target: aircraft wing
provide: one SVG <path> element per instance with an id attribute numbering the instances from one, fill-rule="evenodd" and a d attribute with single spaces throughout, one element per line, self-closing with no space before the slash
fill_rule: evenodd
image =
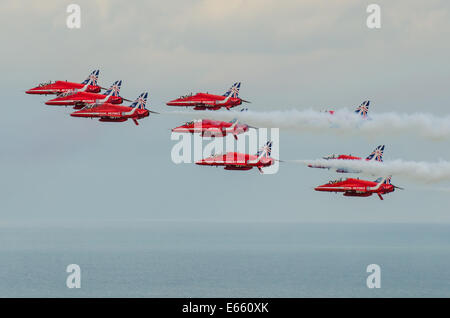
<path id="1" fill-rule="evenodd" d="M 207 107 L 216 107 L 219 105 L 216 105 L 214 101 L 210 100 L 212 101 L 202 101 L 196 102 L 192 105 L 194 106 Z"/>
<path id="2" fill-rule="evenodd" d="M 220 155 L 215 155 L 204 159 L 206 163 L 207 162 L 213 164 L 226 163 L 226 155 L 224 154 L 218 154 Z"/>

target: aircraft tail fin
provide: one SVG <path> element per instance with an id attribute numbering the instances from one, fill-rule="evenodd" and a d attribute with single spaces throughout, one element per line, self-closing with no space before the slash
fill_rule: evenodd
<path id="1" fill-rule="evenodd" d="M 238 98 L 241 82 L 235 82 L 230 89 L 223 94 L 223 96 L 228 97 Z"/>
<path id="2" fill-rule="evenodd" d="M 268 158 L 271 155 L 272 141 L 269 141 L 258 151 L 257 155 L 259 158 L 264 157 Z"/>
<path id="3" fill-rule="evenodd" d="M 119 96 L 121 86 L 122 82 L 121 80 L 117 80 L 119 81 L 115 81 L 112 85 L 104 94 L 105 95 L 110 96 L 108 95 L 115 96 Z"/>
<path id="4" fill-rule="evenodd" d="M 383 160 L 383 156 L 385 145 L 380 145 L 365 159 L 368 160 L 372 160 L 380 162 L 384 161 Z"/>
<path id="5" fill-rule="evenodd" d="M 383 184 L 392 184 L 391 181 L 392 176 L 387 176 L 389 177 L 381 177 L 374 181 L 375 183 L 376 181 L 377 185 L 373 187 L 370 188 L 370 189 L 375 191 L 379 189 Z"/>
<path id="6" fill-rule="evenodd" d="M 383 183 L 384 184 L 392 184 L 391 181 L 392 176 L 387 176 L 389 177 L 386 177 Z"/>
<path id="7" fill-rule="evenodd" d="M 377 184 L 375 186 L 367 188 L 370 190 L 375 191 L 376 191 L 384 184 L 385 184 L 388 178 L 386 177 L 382 178 L 379 178 L 373 182 L 376 182 Z M 390 181 L 390 176 L 389 178 L 389 183 Z"/>
<path id="8" fill-rule="evenodd" d="M 99 70 L 95 70 L 90 73 L 90 75 L 80 84 L 88 84 L 90 79 L 92 81 L 90 85 L 95 85 L 96 87 L 99 74 Z"/>
<path id="9" fill-rule="evenodd" d="M 146 101 L 147 103 L 148 92 L 143 92 L 145 93 L 140 94 L 136 100 L 130 105 L 130 107 L 135 108 L 141 109 L 145 109 Z"/>
<path id="10" fill-rule="evenodd" d="M 271 154 L 272 142 L 273 141 L 267 141 L 264 146 L 260 148 L 256 155 L 258 156 L 256 159 L 248 161 L 250 162 L 248 163 L 257 163 L 261 158 L 266 157 L 264 158 L 269 158 Z"/>
<path id="11" fill-rule="evenodd" d="M 63 93 L 61 94 L 64 95 L 71 94 L 75 92 L 84 92 L 88 89 L 89 85 L 92 85 L 92 79 L 88 79 L 87 84 L 86 82 L 82 88 L 78 90 L 74 90 Z"/>
<path id="12" fill-rule="evenodd" d="M 366 118 L 368 114 L 370 102 L 369 100 L 365 100 L 360 106 L 359 105 L 355 111 L 355 113 L 360 115 L 361 117 Z"/>

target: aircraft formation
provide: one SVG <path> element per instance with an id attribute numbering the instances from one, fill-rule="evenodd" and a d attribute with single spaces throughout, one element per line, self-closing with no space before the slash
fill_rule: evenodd
<path id="1" fill-rule="evenodd" d="M 99 70 L 95 70 L 81 83 L 58 80 L 54 82 L 43 83 L 26 91 L 27 94 L 44 95 L 56 95 L 56 97 L 45 102 L 46 105 L 55 106 L 72 106 L 75 111 L 69 115 L 73 117 L 96 118 L 102 122 L 124 122 L 130 119 L 138 126 L 138 120 L 149 117 L 150 113 L 159 114 L 146 108 L 149 93 L 143 92 L 133 101 L 120 96 L 121 80 L 116 81 L 107 89 L 98 85 Z M 271 158 L 272 141 L 267 141 L 265 145 L 254 155 L 244 153 L 230 152 L 223 154 L 213 154 L 209 157 L 197 161 L 196 165 L 222 167 L 226 170 L 249 170 L 256 168 L 263 174 L 263 168 L 273 165 L 279 159 Z M 402 188 L 396 186 L 391 183 L 391 175 L 371 181 L 354 178 L 335 180 L 313 188 L 317 191 L 341 193 L 345 196 L 360 197 L 366 197 L 376 194 L 383 201 L 383 195 Z M 207 93 L 188 94 L 167 102 L 167 106 L 180 107 L 191 107 L 195 110 L 218 110 L 222 108 L 229 110 L 234 107 L 250 102 L 239 97 L 241 82 L 236 82 L 222 95 L 218 95 Z M 239 135 L 258 128 L 246 124 L 240 123 L 235 119 L 230 122 L 206 119 L 201 119 L 188 122 L 172 129 L 172 132 L 198 134 L 202 137 L 226 137 L 229 133 L 237 140 Z M 321 158 L 327 161 L 352 160 L 382 162 L 385 145 L 380 145 L 366 158 L 349 155 L 332 155 Z M 307 166 L 311 168 L 333 169 L 338 173 L 362 173 L 358 170 L 326 164 Z M 370 120 L 368 114 L 370 101 L 365 101 L 354 111 L 364 120 Z M 326 110 L 325 112 L 331 115 L 335 114 L 335 110 Z M 124 101 L 132 103 L 129 105 L 123 105 Z"/>
<path id="2" fill-rule="evenodd" d="M 351 178 L 335 180 L 328 182 L 327 184 L 321 185 L 315 188 L 316 191 L 329 192 L 335 192 L 337 193 L 342 192 L 344 196 L 365 197 L 371 196 L 373 194 L 377 194 L 382 201 L 383 199 L 382 195 L 395 191 L 395 189 L 404 189 L 391 184 L 391 176 L 383 178 L 379 178 L 374 181 L 362 180 L 358 178 Z M 327 163 L 317 165 L 309 164 L 308 167 L 312 168 L 333 169 L 338 173 L 360 173 L 363 171 L 349 169 L 345 167 L 339 167 L 339 160 L 370 161 L 383 162 L 383 156 L 385 145 L 379 145 L 373 152 L 364 159 L 356 156 L 340 154 L 342 155 L 333 154 L 333 155 L 322 157 L 326 161 L 334 161 L 338 165 L 327 165 Z"/>
<path id="3" fill-rule="evenodd" d="M 103 122 L 123 122 L 130 119 L 137 125 L 139 125 L 138 120 L 149 116 L 150 113 L 157 113 L 147 109 L 146 104 L 148 96 L 147 92 L 140 94 L 134 102 L 120 96 L 120 92 L 122 81 L 120 80 L 114 82 L 109 89 L 105 89 L 97 84 L 99 74 L 99 70 L 94 70 L 84 81 L 80 83 L 64 81 L 47 82 L 39 85 L 26 91 L 27 94 L 37 94 L 42 95 L 55 94 L 57 97 L 49 100 L 44 104 L 52 106 L 72 106 L 76 111 L 70 114 L 73 117 L 96 118 Z M 132 103 L 129 106 L 121 104 L 125 101 Z M 102 89 L 107 90 L 103 93 L 99 93 Z"/>

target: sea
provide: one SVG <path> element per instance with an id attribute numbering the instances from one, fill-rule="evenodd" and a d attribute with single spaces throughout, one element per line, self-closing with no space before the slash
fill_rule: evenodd
<path id="1" fill-rule="evenodd" d="M 303 223 L 170 221 L 136 220 L 111 222 L 28 224 L 0 224 L 0 297 L 265 297 L 450 297 L 450 224 L 358 223 Z M 67 283 L 69 264 L 77 264 L 80 269 L 80 288 L 69 288 Z M 366 271 L 371 263 L 379 266 L 379 288 L 369 288 L 367 281 L 372 272 Z"/>

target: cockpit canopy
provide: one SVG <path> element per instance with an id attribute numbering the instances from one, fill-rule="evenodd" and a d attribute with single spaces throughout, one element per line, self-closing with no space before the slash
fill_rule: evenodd
<path id="1" fill-rule="evenodd" d="M 41 83 L 37 86 L 41 87 L 49 85 L 53 83 L 52 81 L 48 81 L 48 82 Z"/>
<path id="2" fill-rule="evenodd" d="M 217 153 L 214 153 L 214 151 L 211 155 L 211 157 L 216 158 L 221 157 L 223 154 L 221 152 Z"/>
<path id="3" fill-rule="evenodd" d="M 180 96 L 179 99 L 184 99 L 190 97 L 194 96 L 193 95 L 192 91 L 191 93 L 184 95 Z"/>
<path id="4" fill-rule="evenodd" d="M 187 126 L 194 125 L 196 123 L 202 122 L 202 120 L 198 119 L 195 120 L 184 123 L 186 124 L 183 125 Z"/>
<path id="5" fill-rule="evenodd" d="M 86 104 L 83 108 L 84 109 L 91 109 L 96 107 L 100 105 L 100 103 L 88 103 L 90 104 Z"/>
<path id="6" fill-rule="evenodd" d="M 59 97 L 65 97 L 75 94 L 77 91 L 78 93 L 78 90 L 73 89 L 63 92 L 59 93 L 58 96 Z"/>
<path id="7" fill-rule="evenodd" d="M 338 156 L 335 154 L 330 154 L 332 155 L 324 156 L 323 159 L 327 160 L 332 159 L 336 159 Z"/>
<path id="8" fill-rule="evenodd" d="M 329 181 L 329 184 L 333 184 L 338 183 L 343 181 L 343 180 L 341 177 L 340 179 L 334 180 Z"/>

